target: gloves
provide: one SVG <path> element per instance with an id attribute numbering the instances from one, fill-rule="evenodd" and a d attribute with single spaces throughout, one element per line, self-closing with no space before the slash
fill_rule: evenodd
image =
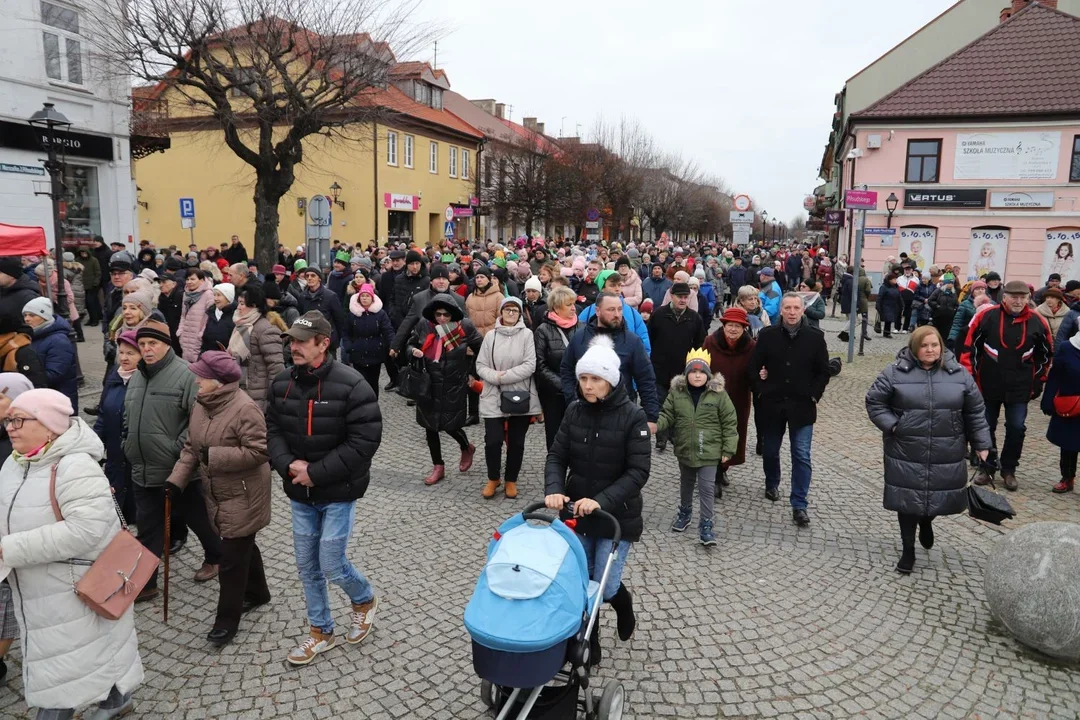
<path id="1" fill-rule="evenodd" d="M 1031 399 L 1034 400 L 1038 399 L 1042 395 L 1044 385 L 1040 382 L 1034 382 L 1032 390 Z"/>

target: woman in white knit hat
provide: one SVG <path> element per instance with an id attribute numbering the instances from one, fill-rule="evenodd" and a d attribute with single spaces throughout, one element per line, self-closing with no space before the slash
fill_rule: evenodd
<path id="1" fill-rule="evenodd" d="M 576 529 L 584 547 L 592 579 L 599 582 L 607 559 L 612 551 L 613 529 L 608 522 L 589 516 L 598 508 L 616 517 L 621 527 L 621 540 L 616 550 L 617 556 L 602 592 L 604 600 L 616 609 L 619 638 L 625 642 L 632 636 L 635 624 L 631 595 L 622 580 L 623 569 L 632 543 L 640 539 L 643 529 L 643 509 L 642 488 L 647 482 L 651 466 L 651 435 L 645 411 L 630 400 L 620 372 L 621 363 L 609 336 L 598 335 L 574 367 L 578 382 L 578 399 L 569 406 L 548 455 L 545 470 L 545 504 L 549 509 L 562 510 L 572 501 L 577 522 Z M 599 659 L 599 639 L 593 633 L 593 657 Z"/>

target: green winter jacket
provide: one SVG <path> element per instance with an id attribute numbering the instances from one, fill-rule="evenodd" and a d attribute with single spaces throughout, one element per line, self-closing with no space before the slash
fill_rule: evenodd
<path id="1" fill-rule="evenodd" d="M 166 357 L 151 367 L 140 361 L 138 370 L 129 380 L 125 398 L 124 454 L 130 464 L 133 484 L 143 487 L 162 487 L 177 463 L 187 438 L 190 412 L 196 401 L 197 387 L 195 378 L 186 362 L 170 350 Z"/>
<path id="2" fill-rule="evenodd" d="M 725 391 L 725 382 L 721 373 L 716 373 L 708 384 L 696 407 L 688 390 L 685 375 L 681 374 L 673 378 L 658 419 L 658 431 L 669 430 L 674 446 L 674 454 L 680 464 L 690 467 L 702 467 L 718 464 L 722 457 L 733 457 L 737 451 L 739 441 L 736 410 L 729 396 Z"/>

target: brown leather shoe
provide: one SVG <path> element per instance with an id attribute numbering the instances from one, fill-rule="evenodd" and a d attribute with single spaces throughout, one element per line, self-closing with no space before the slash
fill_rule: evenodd
<path id="1" fill-rule="evenodd" d="M 976 485 L 980 486 L 984 486 L 990 484 L 992 480 L 991 476 L 983 470 L 979 470 L 975 475 L 973 482 Z"/>
<path id="2" fill-rule="evenodd" d="M 516 486 L 516 482 L 507 481 L 505 485 L 505 497 L 512 499 L 516 498 L 518 494 Z"/>
<path id="3" fill-rule="evenodd" d="M 160 590 L 156 587 L 144 587 L 142 591 L 141 590 L 134 602 L 137 604 L 154 600 L 160 595 Z"/>
<path id="4" fill-rule="evenodd" d="M 469 444 L 466 449 L 462 451 L 459 467 L 459 471 L 463 473 L 467 472 L 472 466 L 476 448 L 474 444 Z"/>
<path id="5" fill-rule="evenodd" d="M 194 576 L 194 580 L 197 582 L 206 582 L 217 577 L 219 573 L 219 565 L 215 564 L 204 563 Z"/>
<path id="6" fill-rule="evenodd" d="M 424 479 L 424 483 L 429 486 L 435 485 L 445 477 L 445 465 L 435 465 L 430 475 Z"/>
<path id="7" fill-rule="evenodd" d="M 1016 491 L 1018 488 L 1018 483 L 1015 474 L 1011 472 L 1003 472 L 1001 474 L 1001 478 L 1003 482 L 1005 489 L 1009 491 Z"/>
<path id="8" fill-rule="evenodd" d="M 498 479 L 493 480 L 489 479 L 482 492 L 482 496 L 486 499 L 490 499 L 494 497 L 496 491 L 501 483 Z"/>

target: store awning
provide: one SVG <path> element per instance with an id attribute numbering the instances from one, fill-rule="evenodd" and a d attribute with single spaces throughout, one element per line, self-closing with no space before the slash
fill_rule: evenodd
<path id="1" fill-rule="evenodd" d="M 45 230 L 40 227 L 30 227 L 11 225 L 0 223 L 0 256 L 20 256 L 24 255 L 35 256 L 47 254 Z"/>

